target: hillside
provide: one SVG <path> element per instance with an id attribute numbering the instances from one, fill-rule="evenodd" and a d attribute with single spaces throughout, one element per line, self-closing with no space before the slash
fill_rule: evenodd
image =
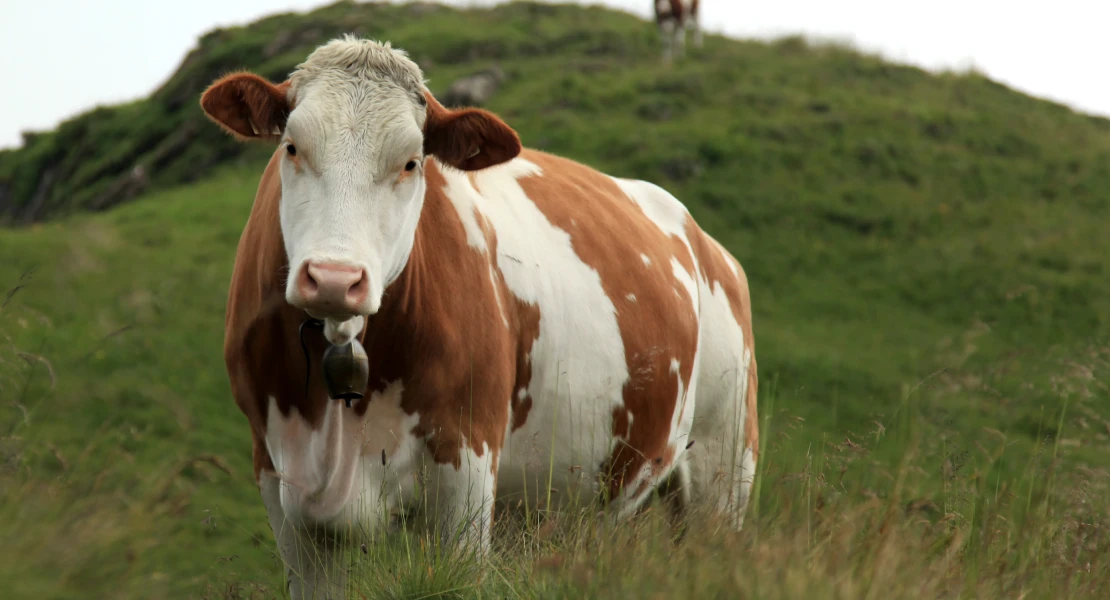
<path id="1" fill-rule="evenodd" d="M 758 503 L 744 535 L 672 554 L 649 545 L 618 553 L 584 543 L 558 583 L 531 583 L 532 560 L 573 547 L 537 534 L 479 584 L 463 569 L 427 567 L 401 552 L 388 582 L 366 588 L 374 598 L 445 592 L 445 597 L 641 597 L 666 591 L 670 597 L 866 597 L 868 591 L 881 597 L 1104 597 L 1110 587 L 1110 539 L 1104 526 L 1110 486 L 1110 284 L 1104 258 L 1110 255 L 1110 122 L 1022 95 L 975 74 L 933 75 L 835 46 L 814 47 L 792 37 L 768 45 L 707 36 L 705 48 L 671 70 L 661 68 L 653 25 L 626 14 L 599 8 L 518 3 L 491 9 L 339 3 L 311 13 L 279 16 L 205 35 L 171 78 L 147 100 L 89 112 L 0 155 L 0 257 L 0 492 L 0 585 L 21 597 L 246 597 L 283 586 L 264 512 L 250 479 L 250 445 L 244 420 L 231 400 L 220 350 L 227 280 L 268 148 L 237 146 L 202 118 L 197 95 L 214 77 L 244 67 L 279 80 L 316 45 L 345 31 L 390 40 L 418 60 L 438 93 L 460 76 L 497 64 L 508 78 L 488 105 L 518 131 L 525 144 L 578 159 L 616 175 L 651 179 L 679 196 L 705 228 L 742 260 L 751 281 L 764 433 Z M 905 524 L 894 518 L 907 503 L 924 509 Z M 650 575 L 626 578 L 621 565 Z"/>

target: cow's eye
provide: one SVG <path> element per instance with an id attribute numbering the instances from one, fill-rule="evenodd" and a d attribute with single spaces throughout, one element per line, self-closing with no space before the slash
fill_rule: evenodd
<path id="1" fill-rule="evenodd" d="M 292 144 L 288 144 L 287 147 L 287 151 L 290 157 L 291 156 L 296 156 L 297 152 L 296 147 Z"/>
<path id="2" fill-rule="evenodd" d="M 405 171 L 410 172 L 415 169 L 416 165 L 415 161 L 410 160 L 410 161 L 406 163 L 405 168 L 404 166 Z"/>

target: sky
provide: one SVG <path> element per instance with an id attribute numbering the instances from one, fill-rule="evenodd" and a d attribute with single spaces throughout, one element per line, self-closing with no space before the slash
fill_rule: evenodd
<path id="1" fill-rule="evenodd" d="M 1110 35 L 1104 34 L 1110 18 L 1110 3 L 1105 0 L 1057 0 L 1050 2 L 1011 0 L 761 0 L 700 0 L 703 30 L 735 37 L 765 39 L 793 34 L 850 42 L 860 49 L 928 69 L 964 69 L 973 67 L 992 78 L 1028 94 L 1060 102 L 1087 113 L 1110 116 Z M 274 12 L 302 11 L 329 4 L 331 0 L 193 0 L 158 2 L 150 0 L 42 0 L 19 3 L 19 11 L 8 8 L 14 0 L 2 0 L 6 8 L 0 24 L 0 69 L 6 82 L 0 95 L 0 148 L 20 145 L 22 130 L 47 130 L 67 118 L 100 104 L 111 104 L 144 97 L 165 82 L 200 35 L 216 27 L 243 24 Z M 581 4 L 604 4 L 649 18 L 653 0 L 576 0 Z M 498 0 L 438 0 L 453 5 L 493 5 Z"/>

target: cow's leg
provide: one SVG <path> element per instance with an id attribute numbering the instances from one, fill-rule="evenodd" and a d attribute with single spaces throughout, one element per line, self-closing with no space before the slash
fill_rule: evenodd
<path id="1" fill-rule="evenodd" d="M 428 524 L 446 548 L 472 552 L 481 557 L 488 554 L 491 542 L 493 512 L 496 482 L 496 463 L 489 448 L 479 455 L 469 448 L 463 448 L 460 453 L 459 467 L 450 464 L 438 464 L 433 467 L 424 496 L 430 518 Z"/>
<path id="2" fill-rule="evenodd" d="M 691 478 L 689 465 L 687 461 L 687 454 L 682 454 L 669 477 L 659 487 L 660 495 L 666 500 L 672 521 L 676 524 L 680 524 L 689 516 L 691 505 Z"/>
<path id="3" fill-rule="evenodd" d="M 263 473 L 259 481 L 260 491 L 278 547 L 279 554 L 285 566 L 287 586 L 292 600 L 302 600 L 318 599 L 343 600 L 346 576 L 335 560 L 339 551 L 303 526 L 295 524 L 286 518 L 280 502 L 280 482 L 276 477 Z"/>
<path id="4" fill-rule="evenodd" d="M 694 506 L 707 508 L 725 518 L 738 530 L 742 526 L 754 482 L 756 457 L 751 448 L 758 443 L 758 432 L 755 426 L 755 395 L 758 388 L 756 362 L 733 310 L 724 294 L 716 292 L 703 280 L 700 284 L 702 292 L 703 321 L 698 379 L 698 400 L 690 433 L 690 446 L 687 452 Z M 752 415 L 747 414 L 749 406 L 753 408 Z"/>
<path id="5" fill-rule="evenodd" d="M 755 476 L 755 456 L 745 437 L 746 408 L 743 399 L 747 393 L 749 382 L 747 371 L 749 364 L 730 371 L 738 375 L 719 377 L 715 381 L 731 379 L 738 376 L 739 380 L 722 387 L 716 403 L 705 402 L 702 408 L 706 411 L 696 416 L 690 435 L 695 444 L 688 451 L 691 487 L 695 503 L 707 502 L 716 513 L 728 519 L 737 531 L 742 527 Z"/>
<path id="6" fill-rule="evenodd" d="M 674 40 L 674 57 L 680 59 L 684 57 L 685 51 L 685 40 L 686 28 L 684 24 L 675 22 L 672 33 Z"/>
<path id="7" fill-rule="evenodd" d="M 673 59 L 675 38 L 676 22 L 672 19 L 668 18 L 661 21 L 659 25 L 660 36 L 663 47 L 663 59 L 665 64 L 670 64 Z"/>
<path id="8" fill-rule="evenodd" d="M 692 42 L 695 48 L 701 49 L 703 46 L 703 34 L 700 25 L 700 20 L 697 12 L 693 12 L 688 17 L 686 21 L 686 26 L 692 36 Z"/>
<path id="9" fill-rule="evenodd" d="M 699 460 L 700 465 L 693 465 L 692 472 L 693 489 L 698 496 L 708 498 L 712 509 L 729 522 L 734 530 L 739 531 L 742 527 L 750 498 L 755 474 L 755 462 L 752 450 L 742 445 L 737 448 L 732 442 L 712 440 L 707 446 L 705 456 Z"/>
<path id="10" fill-rule="evenodd" d="M 683 501 L 689 496 L 680 489 L 683 485 L 683 475 L 678 472 L 684 462 L 681 457 L 671 464 L 664 464 L 651 460 L 644 460 L 640 452 L 619 442 L 599 475 L 600 492 L 604 510 L 599 515 L 605 522 L 607 526 L 616 527 L 642 510 L 648 501 L 658 492 L 669 498 L 677 493 Z"/>

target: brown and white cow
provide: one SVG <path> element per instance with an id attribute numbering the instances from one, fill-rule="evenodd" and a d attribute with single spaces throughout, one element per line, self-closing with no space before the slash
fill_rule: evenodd
<path id="1" fill-rule="evenodd" d="M 427 501 L 424 524 L 460 532 L 461 548 L 488 552 L 494 498 L 546 498 L 550 473 L 556 499 L 601 496 L 611 519 L 630 516 L 661 485 L 674 490 L 678 510 L 704 499 L 737 528 L 743 523 L 757 457 L 756 372 L 748 284 L 739 262 L 697 226 L 681 202 L 652 183 L 612 177 L 570 160 L 522 147 L 516 133 L 492 113 L 477 109 L 447 110 L 427 91 L 420 67 L 391 45 L 347 36 L 321 46 L 284 82 L 277 85 L 250 73 L 233 73 L 214 82 L 200 100 L 206 115 L 239 139 L 276 142 L 238 248 L 227 304 L 225 358 L 235 401 L 250 422 L 255 474 L 296 599 L 326 588 L 339 598 L 344 577 L 318 532 L 376 531 L 418 500 Z M 372 362 L 366 395 L 351 407 L 327 397 L 321 378 L 320 358 L 328 342 L 343 344 L 359 338 Z M 324 330 L 304 333 L 311 360 L 308 377 L 297 328 L 310 316 L 325 320 Z"/>
<path id="2" fill-rule="evenodd" d="M 696 48 L 701 48 L 703 44 L 703 39 L 698 16 L 698 8 L 699 0 L 654 0 L 655 17 L 663 46 L 664 61 L 669 63 L 675 58 L 682 58 L 685 50 L 686 30 L 691 30 L 693 43 Z"/>

